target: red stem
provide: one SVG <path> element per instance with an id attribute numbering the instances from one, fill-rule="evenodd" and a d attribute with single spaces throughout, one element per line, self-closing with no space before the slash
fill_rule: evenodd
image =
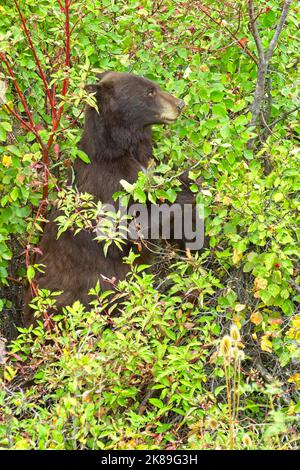
<path id="1" fill-rule="evenodd" d="M 18 94 L 25 111 L 29 119 L 30 125 L 25 121 L 22 118 L 14 109 L 9 107 L 5 102 L 4 105 L 8 111 L 18 119 L 20 123 L 30 131 L 34 133 L 42 149 L 43 149 L 43 143 L 36 128 L 30 111 L 27 105 L 23 94 L 19 86 L 8 60 L 3 53 L 0 53 L 0 59 L 4 62 L 13 81 L 16 90 Z"/>
<path id="2" fill-rule="evenodd" d="M 2 53 L 0 53 L 0 60 L 2 60 L 5 64 L 10 75 L 12 79 L 16 90 L 18 94 L 22 104 L 30 122 L 32 128 L 34 129 L 35 127 L 30 110 L 29 110 L 27 105 L 23 94 L 20 88 L 16 79 L 13 71 L 6 56 Z"/>
<path id="3" fill-rule="evenodd" d="M 23 120 L 21 116 L 16 113 L 13 108 L 10 108 L 5 102 L 4 105 L 8 111 L 10 113 L 18 119 L 20 123 L 30 131 L 35 133 L 35 134 L 37 138 L 37 135 L 34 130 L 27 122 Z"/>
<path id="4" fill-rule="evenodd" d="M 43 71 L 27 27 L 25 19 L 20 8 L 17 0 L 14 0 L 30 48 L 32 52 L 50 104 L 52 115 L 52 132 L 45 146 L 44 145 L 35 126 L 31 113 L 27 105 L 23 94 L 19 86 L 12 69 L 7 59 L 3 53 L 0 53 L 0 59 L 4 62 L 11 77 L 21 102 L 28 117 L 30 125 L 25 122 L 22 117 L 6 104 L 5 105 L 8 111 L 17 118 L 22 125 L 34 133 L 41 147 L 43 164 L 44 164 L 43 188 L 42 199 L 37 214 L 41 213 L 44 214 L 46 210 L 49 190 L 49 152 L 53 143 L 54 136 L 59 126 L 63 110 L 63 106 L 59 107 L 58 111 L 56 111 L 55 103 L 56 87 L 54 86 L 51 93 L 49 89 L 46 77 Z M 65 0 L 63 6 L 61 0 L 57 0 L 61 9 L 65 14 L 65 23 L 64 27 L 65 35 L 65 60 L 66 74 L 68 74 L 68 70 L 70 66 L 70 24 L 69 13 L 71 0 Z M 63 79 L 62 90 L 62 96 L 65 97 L 68 91 L 69 79 L 68 75 Z"/>
<path id="5" fill-rule="evenodd" d="M 35 60 L 41 78 L 43 82 L 46 94 L 49 100 L 52 112 L 52 115 L 55 116 L 56 112 L 55 106 L 49 89 L 45 75 L 41 67 L 41 65 L 34 46 L 29 33 L 26 23 L 25 19 L 20 8 L 17 0 L 14 0 L 14 2 L 18 11 L 22 24 L 23 28 L 31 50 Z"/>
<path id="6" fill-rule="evenodd" d="M 65 20 L 65 36 L 66 40 L 65 45 L 65 67 L 68 68 L 70 67 L 70 31 L 69 10 L 71 2 L 70 0 L 65 0 L 64 4 Z M 69 78 L 68 76 L 63 80 L 62 91 L 62 96 L 65 97 L 67 93 L 68 89 L 69 82 Z M 59 124 L 63 109 L 62 105 L 58 110 L 58 115 L 56 121 L 56 127 L 54 124 L 53 129 L 54 133 L 57 129 Z M 66 69 L 66 73 L 68 72 Z"/>
<path id="7" fill-rule="evenodd" d="M 43 196 L 43 200 L 46 200 L 48 197 L 48 180 L 49 172 L 48 174 L 49 158 L 49 151 L 53 143 L 54 137 L 60 123 L 61 118 L 63 110 L 63 105 L 58 108 L 57 114 L 53 122 L 52 128 L 52 132 L 47 143 L 46 147 L 43 152 L 43 162 L 45 166 L 44 175 Z M 70 32 L 69 9 L 71 4 L 71 0 L 65 0 L 64 4 L 65 22 L 65 65 L 67 70 L 70 66 Z M 68 75 L 63 81 L 62 88 L 62 96 L 65 97 L 67 93 L 68 89 L 69 81 Z M 68 73 L 68 70 L 65 71 Z"/>
<path id="8" fill-rule="evenodd" d="M 62 12 L 64 12 L 64 8 L 61 2 L 61 0 L 57 0 L 59 5 Z"/>
<path id="9" fill-rule="evenodd" d="M 24 95 L 21 90 L 8 60 L 4 54 L 0 52 L 0 61 L 4 62 L 27 116 L 29 120 L 29 124 L 12 108 L 8 104 L 4 103 L 6 108 L 24 127 L 35 134 L 36 138 L 40 145 L 42 153 L 42 158 L 44 166 L 43 177 L 43 186 L 42 199 L 39 204 L 28 238 L 25 254 L 25 261 L 27 270 L 30 264 L 30 253 L 31 247 L 30 242 L 34 228 L 36 225 L 38 217 L 45 214 L 48 204 L 49 182 L 49 177 L 52 178 L 49 168 L 49 152 L 53 143 L 54 137 L 60 123 L 63 110 L 63 104 L 56 110 L 55 100 L 56 96 L 56 87 L 55 83 L 50 92 L 48 85 L 47 80 L 42 68 L 29 32 L 23 15 L 17 0 L 13 0 L 18 11 L 26 38 L 35 60 L 35 62 L 44 85 L 45 92 L 50 104 L 52 117 L 52 131 L 46 144 L 44 144 L 36 128 L 30 111 L 26 103 Z M 60 10 L 65 13 L 65 23 L 64 27 L 65 37 L 65 71 L 66 75 L 63 80 L 62 89 L 62 96 L 65 97 L 68 91 L 69 82 L 70 52 L 70 35 L 71 37 L 69 12 L 71 4 L 71 0 L 65 0 L 63 5 L 61 0 L 58 0 Z M 31 280 L 30 287 L 33 295 L 35 296 L 39 293 L 36 284 Z M 50 324 L 51 320 L 46 311 L 44 317 L 46 327 L 50 329 Z M 58 52 L 58 59 L 60 58 L 61 52 L 61 47 Z"/>

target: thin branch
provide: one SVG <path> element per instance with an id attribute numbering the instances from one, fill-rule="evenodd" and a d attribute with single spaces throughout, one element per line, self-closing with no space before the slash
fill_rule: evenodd
<path id="1" fill-rule="evenodd" d="M 60 8 L 62 12 L 64 12 L 64 8 L 62 4 L 61 0 L 57 0 Z"/>
<path id="2" fill-rule="evenodd" d="M 300 110 L 300 106 L 299 105 L 297 106 L 291 110 L 285 113 L 280 117 L 272 122 L 269 126 L 270 128 L 273 127 L 279 122 L 289 115 L 299 110 Z"/>
<path id="3" fill-rule="evenodd" d="M 43 200 L 47 200 L 49 191 L 48 184 L 48 174 L 47 170 L 49 165 L 49 152 L 54 140 L 54 136 L 59 126 L 63 110 L 63 103 L 58 109 L 57 114 L 53 122 L 52 128 L 52 132 L 47 143 L 46 147 L 43 152 L 43 163 L 45 167 L 44 174 L 43 196 Z M 65 0 L 64 4 L 65 22 L 65 60 L 66 74 L 70 66 L 70 28 L 69 11 L 71 4 L 71 0 Z M 68 91 L 69 79 L 68 74 L 63 80 L 62 89 L 62 96 L 65 97 Z"/>
<path id="4" fill-rule="evenodd" d="M 15 279 L 15 278 L 11 276 L 7 276 L 7 280 L 9 280 L 9 281 L 14 283 L 18 285 L 22 285 L 23 283 L 24 282 L 20 279 Z"/>
<path id="5" fill-rule="evenodd" d="M 70 38 L 71 34 L 70 30 L 69 11 L 71 3 L 70 0 L 65 0 L 64 13 L 65 11 L 65 61 L 66 73 L 68 73 L 68 70 L 70 66 Z M 69 82 L 69 78 L 68 76 L 64 78 L 62 88 L 62 96 L 65 97 L 67 93 L 68 89 Z M 58 113 L 56 121 L 53 126 L 53 131 L 54 133 L 57 129 L 59 124 L 63 109 L 63 105 L 58 109 Z"/>
<path id="6" fill-rule="evenodd" d="M 27 105 L 25 100 L 24 95 L 21 90 L 16 79 L 13 71 L 7 59 L 4 54 L 0 53 L 0 58 L 5 64 L 10 75 L 12 79 L 16 90 L 18 94 L 27 116 L 29 120 L 29 124 L 12 108 L 5 102 L 4 105 L 8 112 L 14 116 L 26 129 L 34 134 L 42 149 L 44 146 L 39 134 L 39 133 L 36 129 L 31 113 Z"/>
<path id="7" fill-rule="evenodd" d="M 282 30 L 286 20 L 288 12 L 292 2 L 292 0 L 285 0 L 284 3 L 279 21 L 277 25 L 276 30 L 270 43 L 266 53 L 266 61 L 268 65 L 278 41 L 279 36 Z"/>
<path id="8" fill-rule="evenodd" d="M 4 103 L 4 105 L 9 113 L 10 113 L 19 120 L 20 123 L 29 130 L 29 131 L 34 132 L 34 131 L 30 125 L 25 121 L 22 118 L 14 109 L 9 107 L 8 104 Z"/>
<path id="9" fill-rule="evenodd" d="M 241 18 L 242 7 L 240 6 L 239 5 L 238 16 L 238 24 L 236 29 L 233 34 L 235 34 L 236 35 L 239 31 L 240 30 Z"/>
<path id="10" fill-rule="evenodd" d="M 261 112 L 261 116 L 262 122 L 269 134 L 274 134 L 273 132 L 268 125 L 263 112 Z"/>
<path id="11" fill-rule="evenodd" d="M 0 53 L 0 59 L 4 63 L 13 82 L 15 88 L 19 96 L 21 102 L 26 113 L 30 123 L 33 129 L 35 128 L 35 125 L 33 121 L 31 113 L 27 105 L 23 94 L 19 86 L 11 66 L 6 56 L 2 53 Z"/>
<path id="12" fill-rule="evenodd" d="M 256 21 L 258 17 L 255 17 L 253 4 L 253 0 L 248 0 L 248 9 L 250 21 L 250 25 L 253 37 L 255 41 L 257 49 L 260 62 L 263 63 L 265 58 L 261 38 L 259 34 Z"/>
<path id="13" fill-rule="evenodd" d="M 281 32 L 285 23 L 290 5 L 291 7 L 292 0 L 284 0 L 280 17 L 275 32 L 271 41 L 270 42 L 266 52 L 264 52 L 260 35 L 259 34 L 255 17 L 254 12 L 253 0 L 248 0 L 248 11 L 251 31 L 256 44 L 257 52 L 258 50 L 259 60 L 257 74 L 257 79 L 253 102 L 250 107 L 250 110 L 252 114 L 252 118 L 249 124 L 251 126 L 255 126 L 258 118 L 261 114 L 261 110 L 263 107 L 263 102 L 266 91 L 266 82 L 269 69 L 268 69 L 271 58 L 277 44 Z M 269 99 L 271 98 L 270 89 L 268 89 L 268 81 L 267 84 L 267 92 Z M 253 143 L 253 139 L 248 142 L 249 148 Z M 268 113 L 267 112 L 264 116 L 266 122 L 268 118 Z"/>
<path id="14" fill-rule="evenodd" d="M 229 35 L 237 41 L 237 42 L 241 47 L 253 61 L 257 64 L 258 62 L 256 58 L 252 53 L 239 39 L 236 35 L 236 34 L 231 31 L 226 25 L 222 24 L 222 22 L 217 20 L 210 15 L 207 10 L 207 8 L 203 8 L 200 4 L 199 9 L 212 21 L 220 27 L 220 26 L 227 31 Z"/>
<path id="15" fill-rule="evenodd" d="M 56 112 L 54 103 L 47 82 L 45 75 L 41 67 L 41 65 L 34 46 L 30 36 L 30 34 L 27 27 L 25 19 L 20 8 L 17 0 L 14 0 L 15 5 L 18 11 L 25 34 L 30 48 L 34 57 L 41 78 L 43 82 L 46 94 L 49 100 L 50 105 L 51 107 L 52 113 L 55 117 Z"/>
<path id="16" fill-rule="evenodd" d="M 81 116 L 84 111 L 85 106 L 83 106 L 82 109 L 81 109 L 79 114 L 73 119 L 72 120 L 69 125 L 64 128 L 58 130 L 57 133 L 58 134 L 64 132 L 68 129 L 72 127 L 74 124 L 78 122 L 78 120 Z"/>

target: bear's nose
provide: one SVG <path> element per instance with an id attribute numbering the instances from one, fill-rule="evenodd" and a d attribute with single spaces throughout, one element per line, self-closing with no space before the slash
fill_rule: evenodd
<path id="1" fill-rule="evenodd" d="M 182 100 L 178 100 L 177 105 L 177 109 L 178 107 L 179 111 L 182 111 L 185 106 L 185 102 Z"/>

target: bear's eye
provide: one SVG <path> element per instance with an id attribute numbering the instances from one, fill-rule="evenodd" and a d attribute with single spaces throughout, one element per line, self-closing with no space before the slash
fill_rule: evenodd
<path id="1" fill-rule="evenodd" d="M 153 89 L 149 89 L 147 93 L 147 96 L 152 97 L 156 96 L 155 95 L 155 90 Z"/>

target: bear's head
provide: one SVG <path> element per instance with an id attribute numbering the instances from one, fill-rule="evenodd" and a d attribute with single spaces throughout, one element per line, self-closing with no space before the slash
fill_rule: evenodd
<path id="1" fill-rule="evenodd" d="M 185 104 L 183 100 L 178 99 L 167 93 L 161 90 L 157 84 L 143 77 L 129 73 L 109 72 L 102 72 L 98 77 L 100 81 L 94 85 L 88 85 L 87 92 L 94 93 L 97 102 L 100 114 L 109 121 L 113 121 L 119 125 L 138 129 L 144 128 L 153 124 L 167 124 L 176 121 Z"/>

